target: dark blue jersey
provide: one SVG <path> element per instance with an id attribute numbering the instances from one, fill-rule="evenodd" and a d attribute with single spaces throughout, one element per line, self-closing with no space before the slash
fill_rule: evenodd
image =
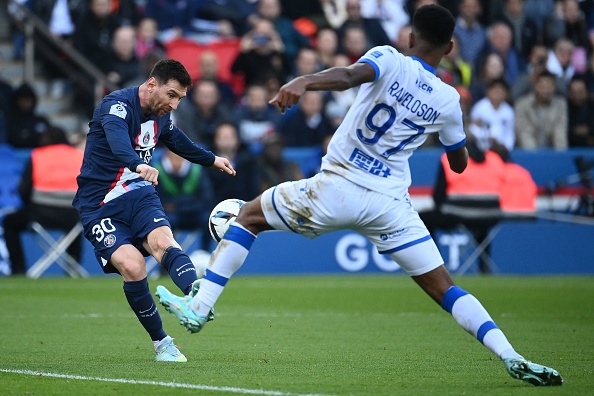
<path id="1" fill-rule="evenodd" d="M 158 141 L 164 143 L 170 150 L 194 163 L 209 167 L 213 165 L 215 157 L 213 153 L 202 148 L 193 142 L 179 129 L 171 121 L 169 113 L 161 117 L 144 115 L 139 101 L 139 86 L 113 92 L 106 96 L 95 110 L 91 121 L 80 175 L 77 178 L 78 190 L 72 205 L 80 211 L 97 209 L 101 205 L 138 188 L 149 188 L 154 190 L 152 183 L 144 180 L 135 171 L 138 165 L 145 163 L 149 164 Z"/>

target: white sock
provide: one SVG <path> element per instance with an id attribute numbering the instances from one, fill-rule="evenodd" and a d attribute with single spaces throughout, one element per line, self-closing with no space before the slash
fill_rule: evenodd
<path id="1" fill-rule="evenodd" d="M 196 296 L 192 299 L 191 306 L 196 313 L 201 316 L 206 316 L 214 305 L 223 291 L 226 284 L 229 279 L 241 266 L 247 257 L 252 244 L 255 239 L 255 235 L 250 232 L 238 223 L 231 226 L 211 256 L 206 273 L 201 282 L 199 290 Z"/>
<path id="2" fill-rule="evenodd" d="M 459 325 L 475 337 L 496 355 L 502 359 L 510 357 L 516 357 L 521 358 L 521 355 L 517 354 L 501 330 L 496 325 L 488 313 L 479 301 L 472 295 L 455 286 L 456 290 L 450 289 L 446 295 L 452 290 L 456 294 L 453 305 L 451 307 L 451 314 Z"/>

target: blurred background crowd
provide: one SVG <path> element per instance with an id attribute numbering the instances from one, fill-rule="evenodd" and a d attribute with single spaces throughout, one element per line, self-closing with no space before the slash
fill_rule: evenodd
<path id="1" fill-rule="evenodd" d="M 35 35 L 36 66 L 47 82 L 45 96 L 71 98 L 70 107 L 83 120 L 89 120 L 97 100 L 79 87 L 78 63 L 69 58 L 69 51 L 57 50 L 67 68 L 45 59 L 42 48 L 56 45 L 54 39 L 79 53 L 103 74 L 110 86 L 101 92 L 142 84 L 157 59 L 179 56 L 194 78 L 194 86 L 171 117 L 190 138 L 232 161 L 239 174 L 233 184 L 211 170 L 202 170 L 166 151 L 155 159 L 165 181 L 158 186 L 166 209 L 183 208 L 188 213 L 206 213 L 216 202 L 231 197 L 249 200 L 271 185 L 305 176 L 311 170 L 285 159 L 283 153 L 292 148 L 311 150 L 319 161 L 327 143 L 354 100 L 356 89 L 343 92 L 307 92 L 298 105 L 283 116 L 267 102 L 290 78 L 353 62 L 374 46 L 391 45 L 406 55 L 412 15 L 419 6 L 435 3 L 448 8 L 456 18 L 454 50 L 445 57 L 436 74 L 460 93 L 467 135 L 482 151 L 498 145 L 510 150 L 568 149 L 574 147 L 594 147 L 594 0 L 158 0 L 11 0 L 6 11 L 10 21 L 11 61 L 22 59 L 27 55 L 26 24 L 21 5 L 45 24 L 53 39 Z M 40 92 L 27 82 L 0 81 L 0 142 L 15 148 L 38 148 L 41 134 L 51 126 L 51 119 L 35 111 Z M 68 133 L 73 144 L 84 140 L 84 129 Z M 180 212 L 173 223 L 186 221 L 191 217 Z M 426 146 L 439 146 L 437 138 L 428 140 Z"/>

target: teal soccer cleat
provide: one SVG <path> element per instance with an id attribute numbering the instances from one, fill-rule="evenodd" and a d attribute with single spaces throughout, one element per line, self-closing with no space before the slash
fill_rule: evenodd
<path id="1" fill-rule="evenodd" d="M 528 382 L 536 386 L 558 386 L 563 384 L 563 379 L 557 371 L 551 368 L 522 359 L 511 358 L 503 360 L 509 374 L 514 378 Z"/>
<path id="2" fill-rule="evenodd" d="M 174 344 L 173 340 L 174 339 L 168 336 L 162 340 L 155 346 L 156 358 L 155 360 L 161 362 L 187 362 L 187 358 L 179 351 L 178 347 Z"/>
<path id="3" fill-rule="evenodd" d="M 190 307 L 190 303 L 192 299 L 191 295 L 180 297 L 171 293 L 163 286 L 159 285 L 157 288 L 156 296 L 159 297 L 159 301 L 165 308 L 169 312 L 175 316 L 186 329 L 192 333 L 198 333 L 208 321 L 213 319 L 215 315 L 211 314 L 207 316 L 199 316 L 194 313 Z"/>

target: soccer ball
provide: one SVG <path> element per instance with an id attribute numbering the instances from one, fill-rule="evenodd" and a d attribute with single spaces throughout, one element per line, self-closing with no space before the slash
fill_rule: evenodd
<path id="1" fill-rule="evenodd" d="M 238 199 L 226 199 L 215 206 L 209 217 L 209 230 L 212 237 L 217 243 L 220 242 L 225 233 L 236 218 L 239 213 L 240 208 L 242 207 L 245 201 Z"/>

